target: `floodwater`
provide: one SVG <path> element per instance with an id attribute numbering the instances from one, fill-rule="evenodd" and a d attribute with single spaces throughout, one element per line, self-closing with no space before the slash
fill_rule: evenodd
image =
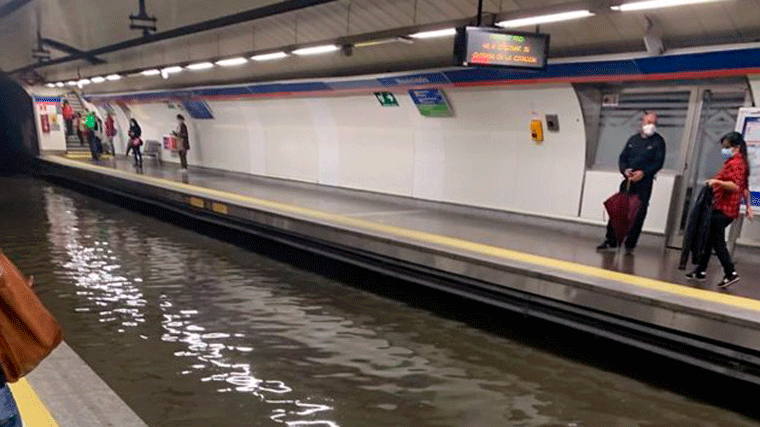
<path id="1" fill-rule="evenodd" d="M 685 368 L 681 376 L 678 365 L 600 340 L 572 337 L 574 333 L 403 283 L 315 259 L 272 259 L 259 254 L 278 250 L 265 242 L 249 238 L 248 246 L 234 245 L 178 226 L 179 217 L 167 222 L 31 178 L 0 178 L 0 246 L 26 273 L 35 275 L 39 294 L 65 328 L 66 341 L 148 425 L 180 427 L 297 426 L 747 426 L 760 425 L 747 411 L 738 412 L 709 399 L 715 394 L 722 402 L 755 397 L 713 383 L 716 377 Z"/>

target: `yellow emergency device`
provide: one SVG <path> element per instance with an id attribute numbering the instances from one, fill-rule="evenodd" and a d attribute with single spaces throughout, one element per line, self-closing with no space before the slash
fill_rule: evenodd
<path id="1" fill-rule="evenodd" d="M 531 135 L 532 139 L 536 142 L 541 142 L 544 140 L 543 131 L 542 120 L 531 120 L 530 125 Z"/>

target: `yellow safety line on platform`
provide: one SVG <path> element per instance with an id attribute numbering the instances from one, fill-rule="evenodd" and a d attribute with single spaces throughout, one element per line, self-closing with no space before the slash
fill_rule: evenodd
<path id="1" fill-rule="evenodd" d="M 25 379 L 22 379 L 17 382 L 9 385 L 17 403 L 25 427 L 58 427 L 58 423 L 53 418 L 45 406 L 40 400 L 37 395 Z"/>
<path id="2" fill-rule="evenodd" d="M 556 259 L 468 241 L 462 239 L 392 226 L 291 205 L 177 182 L 171 180 L 144 175 L 140 175 L 115 169 L 68 160 L 58 157 L 62 161 L 71 162 L 74 166 L 115 172 L 125 177 L 137 176 L 144 180 L 171 186 L 180 189 L 197 191 L 201 190 L 208 194 L 241 201 L 296 214 L 300 214 L 337 223 L 407 238 L 459 249 L 503 259 L 518 261 L 578 274 L 622 282 L 643 288 L 742 308 L 760 311 L 760 300 L 756 300 L 707 290 L 698 289 L 654 279 L 631 275 Z"/>

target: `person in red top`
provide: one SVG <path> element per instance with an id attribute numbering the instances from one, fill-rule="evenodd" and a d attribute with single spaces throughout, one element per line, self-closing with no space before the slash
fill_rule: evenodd
<path id="1" fill-rule="evenodd" d="M 750 172 L 747 154 L 747 146 L 741 134 L 737 132 L 732 132 L 721 138 L 722 153 L 726 160 L 723 167 L 715 177 L 705 182 L 713 189 L 713 209 L 710 227 L 710 235 L 703 254 L 695 270 L 691 273 L 687 274 L 687 278 L 701 280 L 706 278 L 706 271 L 713 249 L 714 249 L 722 265 L 725 275 L 718 287 L 725 288 L 739 281 L 739 276 L 736 271 L 725 241 L 725 228 L 740 215 L 740 205 L 742 198 L 747 198 L 748 180 Z"/>
<path id="2" fill-rule="evenodd" d="M 114 147 L 113 140 L 116 134 L 115 122 L 113 116 L 113 114 L 109 112 L 106 119 L 104 126 L 105 126 L 105 135 L 107 143 L 108 151 L 109 149 L 110 154 L 115 155 L 115 151 Z"/>
<path id="3" fill-rule="evenodd" d="M 62 113 L 65 122 L 66 128 L 66 136 L 72 135 L 74 134 L 73 129 L 74 110 L 71 106 L 68 101 L 64 100 L 63 102 Z"/>

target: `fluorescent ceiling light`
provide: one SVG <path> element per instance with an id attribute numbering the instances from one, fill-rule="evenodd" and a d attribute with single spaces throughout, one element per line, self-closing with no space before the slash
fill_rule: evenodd
<path id="1" fill-rule="evenodd" d="M 77 84 L 81 86 L 83 85 L 87 85 L 91 83 L 91 80 L 86 78 L 78 81 Z"/>
<path id="2" fill-rule="evenodd" d="M 217 61 L 216 64 L 220 66 L 228 67 L 231 66 L 238 66 L 246 63 L 249 61 L 245 58 L 241 57 L 237 57 L 235 58 L 231 58 Z"/>
<path id="3" fill-rule="evenodd" d="M 62 82 L 58 82 L 57 81 L 56 86 L 60 88 L 60 87 L 64 87 L 66 85 Z"/>
<path id="4" fill-rule="evenodd" d="M 415 38 L 422 39 L 442 37 L 453 36 L 457 33 L 455 28 L 449 28 L 451 29 L 446 29 L 430 31 L 419 32 L 410 35 L 410 37 Z"/>
<path id="5" fill-rule="evenodd" d="M 251 57 L 252 60 L 260 61 L 264 61 L 284 58 L 288 56 L 288 54 L 284 52 L 274 52 L 272 53 L 262 54 Z"/>
<path id="6" fill-rule="evenodd" d="M 121 79 L 121 76 L 118 74 L 111 74 L 113 75 L 109 75 L 105 78 L 109 81 L 116 81 Z"/>
<path id="7" fill-rule="evenodd" d="M 53 83 L 47 83 L 46 86 L 50 88 L 54 88 L 57 86 Z"/>
<path id="8" fill-rule="evenodd" d="M 410 38 L 398 36 L 400 37 L 396 37 L 362 42 L 355 43 L 354 46 L 358 48 L 374 46 L 387 44 L 399 42 L 408 44 L 412 44 L 414 42 Z"/>
<path id="9" fill-rule="evenodd" d="M 96 77 L 91 78 L 92 83 L 96 83 L 97 84 L 105 82 L 105 78 L 98 76 Z"/>
<path id="10" fill-rule="evenodd" d="M 188 65 L 186 68 L 193 71 L 204 70 L 209 69 L 214 67 L 214 64 L 210 62 L 200 62 L 202 63 L 197 63 Z"/>
<path id="11" fill-rule="evenodd" d="M 336 45 L 324 45 L 320 46 L 310 47 L 293 50 L 293 54 L 300 55 L 309 55 L 325 53 L 333 52 L 339 50 L 339 47 Z"/>
<path id="12" fill-rule="evenodd" d="M 495 25 L 506 28 L 511 28 L 535 25 L 564 21 L 583 18 L 595 15 L 595 14 L 587 10 L 577 10 L 579 11 L 574 11 L 552 14 L 516 19 L 501 21 Z"/>
<path id="13" fill-rule="evenodd" d="M 649 0 L 645 1 L 635 2 L 609 7 L 613 10 L 620 11 L 633 11 L 650 9 L 671 7 L 704 3 L 711 3 L 725 0 Z"/>
<path id="14" fill-rule="evenodd" d="M 68 86 L 76 86 L 77 84 L 77 82 L 72 80 L 73 81 L 69 81 L 65 84 Z"/>
<path id="15" fill-rule="evenodd" d="M 143 70 L 141 74 L 145 76 L 153 76 L 161 74 L 160 70 L 156 69 L 150 69 L 146 70 Z"/>
<path id="16" fill-rule="evenodd" d="M 183 68 L 180 66 L 173 66 L 165 68 L 164 68 L 160 71 L 163 73 L 169 74 L 173 74 L 178 73 L 183 71 Z"/>

